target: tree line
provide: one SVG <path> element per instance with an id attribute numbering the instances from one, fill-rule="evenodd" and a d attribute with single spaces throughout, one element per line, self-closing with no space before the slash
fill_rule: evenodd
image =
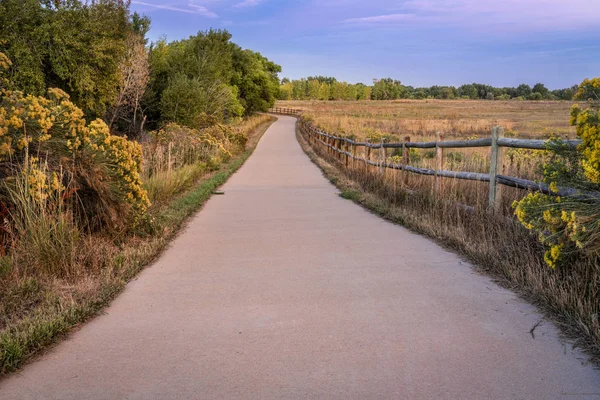
<path id="1" fill-rule="evenodd" d="M 527 84 L 522 84 L 517 87 L 496 87 L 478 83 L 466 84 L 459 87 L 449 86 L 416 87 L 403 85 L 400 81 L 389 78 L 374 80 L 372 87 L 361 83 L 353 84 L 339 81 L 332 77 L 317 76 L 295 80 L 283 79 L 280 86 L 278 99 L 283 100 L 385 100 L 408 99 L 462 99 L 485 100 L 572 100 L 577 92 L 578 85 L 563 89 L 549 90 L 543 83 L 537 83 L 533 87 Z"/>
<path id="2" fill-rule="evenodd" d="M 172 122 L 196 128 L 209 121 L 222 122 L 259 111 L 265 111 L 273 104 L 279 91 L 279 74 L 281 67 L 256 52 L 243 49 L 231 41 L 231 34 L 225 30 L 208 30 L 182 40 L 169 42 L 164 38 L 150 44 L 146 38 L 151 22 L 149 18 L 130 11 L 128 0 L 104 0 L 91 2 L 83 0 L 3 0 L 0 4 L 0 50 L 13 62 L 6 74 L 16 89 L 34 96 L 46 95 L 48 88 L 59 88 L 69 95 L 71 100 L 84 111 L 87 120 L 102 118 L 113 132 L 136 137 L 146 126 L 153 129 Z"/>

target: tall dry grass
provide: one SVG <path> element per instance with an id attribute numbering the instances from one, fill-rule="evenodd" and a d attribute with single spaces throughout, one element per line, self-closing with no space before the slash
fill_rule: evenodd
<path id="1" fill-rule="evenodd" d="M 426 141 L 433 140 L 437 131 L 450 138 L 488 137 L 493 126 L 503 126 L 508 131 L 522 138 L 546 138 L 553 134 L 558 136 L 572 138 L 576 132 L 569 124 L 569 117 L 572 103 L 564 101 L 496 101 L 474 100 L 397 100 L 390 101 L 279 101 L 276 106 L 302 110 L 304 115 L 313 119 L 317 125 L 329 132 L 350 135 L 362 140 L 370 135 L 395 135 L 399 137 L 411 136 L 412 141 Z"/>
<path id="2" fill-rule="evenodd" d="M 11 264 L 15 266 L 15 273 L 21 275 L 39 275 L 63 278 L 72 278 L 78 274 L 77 263 L 78 251 L 83 231 L 78 227 L 76 222 L 64 201 L 66 189 L 60 189 L 47 193 L 41 189 L 35 190 L 30 183 L 32 177 L 26 165 L 23 169 L 18 170 L 10 181 L 5 184 L 4 192 L 13 206 L 7 214 L 9 223 L 5 224 L 5 233 L 8 237 L 8 254 L 12 259 Z"/>

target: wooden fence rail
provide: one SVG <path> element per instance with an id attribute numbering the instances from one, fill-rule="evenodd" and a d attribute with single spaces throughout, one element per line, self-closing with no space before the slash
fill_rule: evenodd
<path id="1" fill-rule="evenodd" d="M 270 112 L 281 114 L 299 116 L 299 125 L 302 134 L 308 139 L 309 143 L 317 143 L 327 149 L 330 154 L 338 154 L 339 158 L 344 158 L 346 167 L 350 164 L 351 159 L 353 165 L 357 162 L 379 168 L 382 173 L 387 169 L 406 171 L 412 173 L 434 177 L 434 193 L 438 190 L 439 178 L 449 178 L 474 181 L 489 182 L 488 208 L 493 209 L 499 207 L 500 203 L 499 189 L 498 185 L 539 192 L 549 195 L 568 196 L 587 198 L 600 198 L 600 193 L 592 192 L 584 192 L 571 188 L 559 188 L 554 192 L 547 184 L 509 176 L 503 175 L 503 152 L 505 148 L 511 148 L 541 150 L 546 150 L 556 146 L 561 146 L 573 148 L 580 144 L 581 140 L 564 140 L 560 141 L 504 138 L 502 127 L 494 127 L 490 138 L 467 140 L 439 140 L 432 142 L 411 142 L 410 137 L 406 137 L 404 142 L 388 143 L 381 143 L 360 142 L 328 133 L 316 128 L 309 122 L 301 118 L 301 110 L 282 108 L 271 108 Z M 479 147 L 490 147 L 490 173 L 481 173 L 443 170 L 443 150 L 449 148 L 476 148 Z M 393 163 L 387 162 L 386 149 L 401 149 L 406 150 L 411 148 L 422 149 L 436 149 L 436 169 L 421 168 L 410 165 L 409 151 L 403 151 L 402 163 Z M 372 149 L 381 149 L 381 155 L 378 161 L 371 161 Z M 366 158 L 357 156 L 356 148 L 365 147 Z M 437 138 L 441 139 L 441 135 L 437 134 Z"/>
<path id="2" fill-rule="evenodd" d="M 269 111 L 271 113 L 287 115 L 292 115 L 299 116 L 301 115 L 301 111 L 297 109 L 287 108 L 282 108 L 277 107 L 273 108 L 270 108 Z"/>

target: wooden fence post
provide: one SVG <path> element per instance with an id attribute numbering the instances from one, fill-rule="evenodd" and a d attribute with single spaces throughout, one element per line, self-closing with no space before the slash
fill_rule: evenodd
<path id="1" fill-rule="evenodd" d="M 344 144 L 344 150 L 346 154 L 345 155 L 345 166 L 347 170 L 349 166 L 349 154 L 348 156 L 349 149 L 349 145 L 347 141 L 345 141 Z"/>
<path id="2" fill-rule="evenodd" d="M 488 210 L 499 210 L 500 208 L 501 199 L 499 187 L 497 184 L 496 177 L 502 172 L 503 156 L 502 148 L 498 144 L 498 139 L 503 136 L 504 128 L 496 126 L 492 130 L 491 156 L 490 159 L 490 174 L 489 172 L 490 179 L 488 205 Z"/>
<path id="3" fill-rule="evenodd" d="M 406 136 L 403 143 L 402 150 L 402 164 L 407 166 L 410 165 L 410 156 L 409 149 L 406 145 L 406 143 L 410 143 L 410 136 Z M 402 173 L 402 184 L 405 188 L 406 187 L 408 183 L 408 172 L 403 170 Z"/>
<path id="4" fill-rule="evenodd" d="M 434 180 L 434 195 L 436 196 L 440 193 L 441 189 L 441 179 L 438 175 L 439 171 L 443 170 L 444 161 L 443 156 L 443 152 L 444 154 L 443 148 L 439 147 L 438 143 L 444 139 L 440 133 L 441 132 L 436 132 L 436 162 Z"/>
<path id="5" fill-rule="evenodd" d="M 365 165 L 366 171 L 368 174 L 369 170 L 369 163 L 371 156 L 371 147 L 368 146 L 370 143 L 370 141 L 367 137 L 366 141 L 367 147 L 366 145 L 366 156 L 365 161 L 366 159 Z"/>
<path id="6" fill-rule="evenodd" d="M 385 175 L 385 168 L 384 164 L 387 158 L 386 150 L 384 147 L 384 142 L 385 142 L 384 138 L 382 138 L 380 144 L 381 148 L 380 149 L 380 173 L 381 175 Z"/>
<path id="7" fill-rule="evenodd" d="M 357 147 L 354 143 L 352 146 L 352 157 L 353 155 L 352 162 L 352 168 L 353 170 L 356 169 L 356 163 Z"/>

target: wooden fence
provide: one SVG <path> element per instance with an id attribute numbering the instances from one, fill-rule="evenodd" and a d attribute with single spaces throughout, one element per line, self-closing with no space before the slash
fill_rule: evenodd
<path id="1" fill-rule="evenodd" d="M 290 108 L 282 108 L 274 107 L 276 108 L 271 108 L 270 107 L 269 112 L 277 114 L 289 115 L 300 116 L 301 114 L 301 110 L 294 109 Z"/>
<path id="2" fill-rule="evenodd" d="M 490 138 L 467 140 L 443 140 L 438 132 L 436 141 L 428 142 L 411 142 L 409 136 L 405 137 L 404 142 L 388 143 L 383 142 L 378 143 L 360 142 L 327 133 L 317 128 L 311 123 L 299 117 L 299 127 L 301 132 L 311 145 L 320 145 L 327 149 L 331 154 L 337 154 L 347 168 L 352 160 L 379 168 L 381 173 L 388 169 L 405 171 L 416 174 L 434 176 L 433 190 L 436 194 L 440 188 L 440 178 L 450 178 L 462 180 L 489 182 L 488 208 L 496 208 L 501 204 L 499 185 L 539 192 L 550 195 L 600 198 L 600 193 L 582 192 L 576 189 L 560 187 L 557 191 L 553 191 L 547 184 L 505 175 L 503 163 L 505 148 L 548 150 L 553 144 L 574 148 L 580 144 L 581 140 L 569 140 L 557 141 L 508 138 L 503 137 L 504 127 L 493 127 Z M 481 173 L 444 170 L 444 150 L 452 148 L 478 148 L 481 147 L 490 147 L 490 168 L 489 173 Z M 410 165 L 410 148 L 421 149 L 435 149 L 435 161 L 436 169 L 421 168 Z M 402 163 L 388 163 L 387 149 L 402 149 Z M 273 108 L 271 112 L 281 114 L 302 116 L 301 110 Z M 365 157 L 358 157 L 357 148 L 365 148 Z M 286 110 L 281 112 L 276 110 Z"/>

